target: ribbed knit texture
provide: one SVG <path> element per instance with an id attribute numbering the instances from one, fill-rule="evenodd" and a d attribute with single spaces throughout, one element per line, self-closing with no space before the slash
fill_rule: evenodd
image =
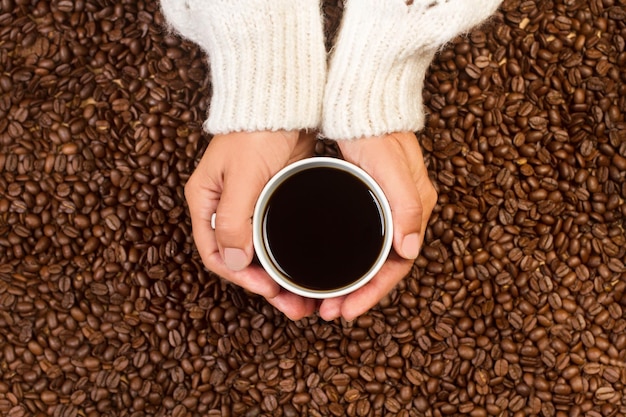
<path id="1" fill-rule="evenodd" d="M 208 118 L 203 126 L 212 134 L 239 131 L 319 129 L 326 72 L 326 55 L 319 0 L 161 0 L 161 6 L 165 17 L 173 29 L 202 47 L 208 55 L 213 89 Z"/>
<path id="2" fill-rule="evenodd" d="M 501 0 L 416 0 L 409 2 L 402 0 L 347 0 L 342 23 L 331 60 L 325 93 L 322 121 L 322 131 L 326 137 L 334 139 L 351 139 L 400 131 L 418 131 L 424 126 L 424 113 L 422 101 L 422 90 L 426 72 L 437 50 L 460 33 L 466 32 L 495 12 Z"/>

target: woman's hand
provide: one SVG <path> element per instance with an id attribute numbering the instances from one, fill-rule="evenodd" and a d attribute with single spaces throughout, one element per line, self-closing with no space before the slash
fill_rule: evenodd
<path id="1" fill-rule="evenodd" d="M 264 297 L 273 305 L 292 319 L 298 319 L 314 313 L 316 306 L 315 300 L 306 299 L 281 289 L 259 265 L 251 264 L 254 253 L 252 237 L 252 217 L 256 201 L 266 183 L 277 172 L 290 163 L 313 155 L 315 139 L 313 134 L 301 134 L 295 131 L 280 132 L 241 132 L 214 136 L 185 187 L 185 195 L 190 211 L 194 241 L 204 264 L 208 269 L 235 284 Z M 215 213 L 215 231 L 211 226 L 211 216 Z"/>
<path id="2" fill-rule="evenodd" d="M 407 275 L 419 253 L 428 221 L 437 200 L 437 193 L 429 178 L 420 147 L 416 137 L 413 133 L 403 132 L 383 136 L 338 142 L 344 159 L 359 166 L 371 175 L 381 186 L 391 206 L 394 227 L 393 248 L 387 261 L 377 275 L 365 286 L 346 296 L 324 300 L 320 307 L 320 316 L 327 321 L 341 316 L 347 320 L 352 320 L 367 311 L 387 295 L 398 282 Z"/>
<path id="3" fill-rule="evenodd" d="M 282 289 L 259 265 L 251 264 L 254 252 L 252 240 L 252 216 L 256 201 L 262 189 L 272 176 L 289 163 L 312 155 L 315 143 L 314 136 L 294 132 L 256 132 L 252 133 L 235 133 L 214 137 L 184 189 L 191 216 L 194 240 L 204 264 L 207 268 L 231 282 L 266 298 L 268 302 L 294 320 L 313 314 L 319 304 L 320 316 L 327 321 L 341 316 L 348 320 L 352 320 L 378 303 L 409 271 L 420 250 L 426 225 L 437 200 L 437 194 L 429 178 L 417 139 L 413 133 L 397 133 L 379 137 L 339 142 L 339 146 L 345 159 L 363 168 L 380 184 L 388 199 L 392 209 L 394 226 L 393 249 L 382 269 L 367 285 L 346 296 L 319 301 L 302 297 Z M 216 212 L 215 231 L 211 226 L 211 215 Z"/>

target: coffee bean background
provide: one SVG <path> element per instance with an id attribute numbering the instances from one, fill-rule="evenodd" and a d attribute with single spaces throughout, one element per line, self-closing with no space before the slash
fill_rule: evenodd
<path id="1" fill-rule="evenodd" d="M 316 316 L 292 323 L 263 300 L 226 283 L 204 270 L 193 244 L 182 188 L 210 139 L 201 129 L 211 91 L 205 58 L 197 46 L 169 35 L 155 1 L 61 0 L 0 0 L 0 415 L 7 416 L 382 416 L 626 416 L 626 233 L 624 229 L 626 184 L 626 3 L 622 0 L 505 1 L 490 22 L 445 46 L 431 67 L 423 94 L 429 117 L 419 138 L 440 197 L 426 232 L 426 243 L 410 274 L 375 308 L 353 322 L 324 322 Z M 324 2 L 329 41 L 336 31 L 342 9 L 341 1 Z M 318 153 L 337 154 L 332 141 L 319 144 Z"/>

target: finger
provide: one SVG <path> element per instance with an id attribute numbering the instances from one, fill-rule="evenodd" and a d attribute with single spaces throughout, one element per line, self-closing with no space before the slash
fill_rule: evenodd
<path id="1" fill-rule="evenodd" d="M 381 173 L 375 172 L 376 177 L 388 198 L 391 208 L 394 227 L 394 237 L 393 246 L 397 253 L 403 258 L 412 260 L 418 257 L 421 244 L 422 221 L 424 214 L 424 208 L 422 203 L 421 192 L 416 183 L 416 177 L 414 173 L 417 165 L 423 168 L 423 157 L 415 135 L 404 133 L 395 133 L 384 139 L 396 144 L 398 151 L 406 157 L 395 168 Z M 418 178 L 427 177 L 427 171 L 418 173 Z"/>
<path id="2" fill-rule="evenodd" d="M 302 297 L 282 289 L 275 297 L 266 298 L 268 302 L 283 313 L 291 320 L 296 321 L 313 314 L 316 308 L 316 300 Z"/>
<path id="3" fill-rule="evenodd" d="M 234 284 L 239 286 L 251 292 L 262 296 L 267 299 L 275 298 L 280 292 L 281 288 L 266 272 L 263 268 L 255 264 L 252 264 L 245 268 L 239 271 L 231 271 L 225 264 L 217 252 L 212 259 L 213 264 L 215 265 L 212 271 Z"/>
<path id="4" fill-rule="evenodd" d="M 234 271 L 241 270 L 250 264 L 253 256 L 252 229 L 252 217 L 256 201 L 264 185 L 269 178 L 261 178 L 257 172 L 250 170 L 246 167 L 240 166 L 236 168 L 239 172 L 229 172 L 225 174 L 224 187 L 221 198 L 216 210 L 215 225 L 215 233 L 218 247 L 227 267 Z"/>
<path id="5" fill-rule="evenodd" d="M 420 244 L 421 240 L 420 235 L 423 210 L 419 193 L 410 177 L 401 175 L 391 175 L 380 178 L 379 182 L 387 197 L 391 208 L 394 229 L 393 246 L 396 252 L 405 259 L 413 260 L 418 256 L 420 249 Z"/>
<path id="6" fill-rule="evenodd" d="M 406 156 L 421 155 L 417 140 L 413 134 L 405 133 L 398 133 L 390 135 L 340 143 L 346 158 L 359 165 L 373 177 L 383 190 L 391 206 L 394 230 L 393 246 L 397 253 L 406 259 L 416 259 L 419 253 L 421 239 L 420 237 L 423 209 L 418 188 L 413 174 L 415 167 L 409 165 Z M 415 160 L 411 157 L 409 161 Z"/>
<path id="7" fill-rule="evenodd" d="M 374 306 L 386 295 L 394 288 L 396 284 L 408 274 L 414 262 L 403 258 L 392 252 L 389 258 L 380 271 L 369 283 L 347 296 L 341 306 L 341 315 L 346 321 L 351 321 L 367 311 Z"/>
<path id="8" fill-rule="evenodd" d="M 342 315 L 342 306 L 347 296 L 343 296 L 339 297 L 331 298 L 323 300 L 319 308 L 319 314 L 322 319 L 326 321 L 332 321 L 338 318 Z"/>
<path id="9" fill-rule="evenodd" d="M 216 238 L 219 250 L 227 266 L 232 270 L 236 271 L 245 268 L 250 262 L 253 256 L 252 229 L 252 218 L 255 205 L 261 191 L 270 178 L 280 169 L 284 167 L 298 140 L 298 131 L 280 132 L 260 132 L 234 133 L 225 139 L 231 144 L 235 141 L 242 146 L 253 147 L 254 151 L 243 152 L 237 155 L 229 154 L 229 161 L 223 173 L 223 187 L 216 213 L 215 228 Z"/>
<path id="10" fill-rule="evenodd" d="M 210 176 L 204 172 L 202 160 L 198 167 L 185 186 L 184 190 L 185 196 L 189 211 L 192 225 L 192 232 L 195 245 L 204 264 L 211 270 L 214 265 L 213 254 L 219 255 L 214 231 L 211 225 L 211 216 L 216 210 L 219 200 L 219 192 L 215 192 Z M 205 177 L 205 181 L 198 180 Z"/>
<path id="11" fill-rule="evenodd" d="M 438 197 L 438 193 L 429 178 L 425 173 L 418 182 L 417 186 L 420 191 L 420 195 L 422 206 L 421 231 L 425 231 L 428 226 L 429 219 L 436 205 Z M 423 232 L 420 235 L 420 248 L 422 244 L 425 236 Z"/>
<path id="12" fill-rule="evenodd" d="M 268 298 L 275 297 L 278 293 L 280 288 L 263 269 L 257 266 L 252 266 L 239 271 L 233 271 L 227 267 L 218 249 L 214 231 L 211 225 L 211 216 L 216 210 L 218 201 L 211 189 L 210 182 L 204 185 L 196 178 L 203 178 L 208 179 L 209 177 L 204 175 L 202 165 L 200 165 L 185 187 L 185 195 L 190 213 L 194 241 L 204 265 L 210 270 L 222 277 L 252 292 Z"/>

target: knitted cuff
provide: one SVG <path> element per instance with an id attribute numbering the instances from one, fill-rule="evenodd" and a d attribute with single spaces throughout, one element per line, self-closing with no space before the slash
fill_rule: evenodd
<path id="1" fill-rule="evenodd" d="M 425 75 L 436 51 L 459 34 L 467 31 L 495 12 L 501 0 L 415 0 L 410 2 L 403 0 L 347 0 L 342 24 L 331 60 L 323 104 L 322 131 L 326 137 L 334 139 L 352 139 L 401 131 L 418 131 L 424 126 L 424 112 L 422 102 L 422 91 Z"/>
<path id="2" fill-rule="evenodd" d="M 212 86 L 212 94 L 208 117 L 204 126 L 207 131 L 214 134 L 243 131 L 319 129 L 322 102 L 326 73 L 326 55 L 319 0 L 161 0 L 162 12 L 173 29 L 202 47 L 209 56 Z"/>

